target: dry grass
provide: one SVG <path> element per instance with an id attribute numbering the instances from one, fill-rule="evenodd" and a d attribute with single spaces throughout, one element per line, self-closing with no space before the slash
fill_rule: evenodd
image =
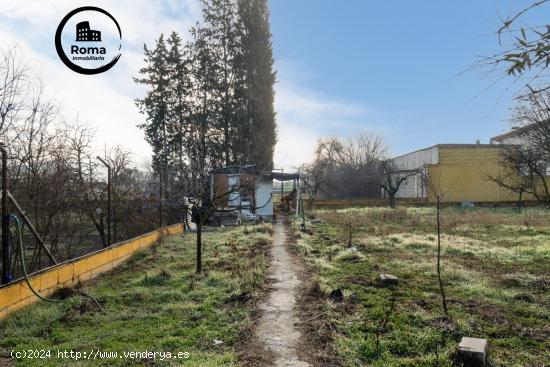
<path id="1" fill-rule="evenodd" d="M 317 225 L 313 235 L 304 235 L 298 242 L 298 249 L 316 271 L 319 284 L 325 293 L 336 288 L 343 288 L 346 294 L 356 293 L 359 301 L 355 308 L 336 308 L 327 303 L 329 320 L 335 327 L 335 347 L 345 365 L 394 366 L 450 366 L 452 355 L 461 336 L 487 337 L 492 343 L 492 366 L 543 366 L 550 359 L 547 351 L 550 344 L 550 211 L 529 208 L 522 213 L 504 209 L 466 209 L 444 208 L 443 213 L 443 276 L 448 297 L 451 321 L 443 320 L 435 266 L 436 241 L 434 210 L 430 208 L 394 210 L 378 208 L 315 212 L 315 216 L 323 220 L 323 224 Z M 361 261 L 347 261 L 346 248 L 350 217 L 354 219 L 353 240 L 361 257 Z M 401 284 L 393 290 L 380 287 L 377 281 L 378 273 L 395 273 L 401 280 Z M 393 298 L 396 310 L 389 312 Z"/>

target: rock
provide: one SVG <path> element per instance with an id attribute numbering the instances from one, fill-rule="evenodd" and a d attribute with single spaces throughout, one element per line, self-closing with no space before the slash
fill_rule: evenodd
<path id="1" fill-rule="evenodd" d="M 348 251 L 352 253 L 356 253 L 357 252 L 357 248 L 354 246 L 351 247 L 350 248 L 349 246 Z"/>
<path id="2" fill-rule="evenodd" d="M 344 300 L 344 296 L 342 290 L 338 288 L 332 291 L 329 296 L 330 299 L 335 302 L 341 302 Z"/>
<path id="3" fill-rule="evenodd" d="M 322 240 L 329 241 L 331 240 L 331 237 L 326 235 L 325 234 L 322 238 L 324 239 Z"/>
<path id="4" fill-rule="evenodd" d="M 456 363 L 461 366 L 468 367 L 482 367 L 487 366 L 489 349 L 488 341 L 486 339 L 466 337 L 463 337 L 459 344 L 457 353 L 456 358 Z"/>
<path id="5" fill-rule="evenodd" d="M 383 274 L 385 273 L 381 274 L 380 273 L 379 278 L 380 280 L 383 285 L 395 285 L 399 283 L 399 278 L 391 274 Z"/>
<path id="6" fill-rule="evenodd" d="M 223 341 L 218 339 L 213 339 L 213 344 L 214 346 L 218 346 L 223 344 Z"/>
<path id="7" fill-rule="evenodd" d="M 351 303 L 356 304 L 358 303 L 358 298 L 355 292 L 353 292 L 352 294 L 351 292 L 350 299 Z"/>

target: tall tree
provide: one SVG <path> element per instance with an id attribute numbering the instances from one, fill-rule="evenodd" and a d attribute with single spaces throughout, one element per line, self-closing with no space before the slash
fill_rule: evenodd
<path id="1" fill-rule="evenodd" d="M 186 147 L 191 133 L 192 85 L 189 73 L 190 65 L 187 49 L 182 47 L 182 41 L 180 36 L 176 32 L 172 32 L 167 41 L 169 48 L 166 60 L 169 78 L 168 89 L 168 111 L 167 142 L 171 148 L 169 160 L 171 164 L 180 175 L 185 171 L 188 161 L 188 156 Z"/>
<path id="2" fill-rule="evenodd" d="M 205 35 L 207 45 L 211 51 L 212 63 L 215 67 L 213 69 L 213 101 L 216 105 L 216 125 L 222 134 L 219 146 L 220 151 L 218 154 L 225 166 L 233 163 L 234 159 L 231 148 L 233 145 L 236 115 L 235 111 L 236 105 L 234 96 L 236 76 L 235 60 L 241 49 L 237 37 L 236 11 L 233 0 L 203 0 L 203 17 L 207 31 Z"/>
<path id="3" fill-rule="evenodd" d="M 169 146 L 167 143 L 167 136 L 169 120 L 169 70 L 167 62 L 167 48 L 164 39 L 164 35 L 161 34 L 155 44 L 155 48 L 150 50 L 144 45 L 145 60 L 146 65 L 140 69 L 141 78 L 134 78 L 135 82 L 149 87 L 148 91 L 143 99 L 136 99 L 136 104 L 142 113 L 146 115 L 146 122 L 138 126 L 145 131 L 146 139 L 153 149 L 153 166 L 158 173 L 162 172 L 161 168 L 166 166 L 168 160 L 169 150 Z"/>
<path id="4" fill-rule="evenodd" d="M 204 172 L 210 168 L 217 166 L 220 162 L 219 150 L 218 146 L 220 138 L 219 134 L 219 130 L 215 129 L 216 125 L 217 111 L 217 104 L 215 100 L 216 70 L 217 66 L 210 46 L 208 42 L 208 29 L 198 25 L 192 28 L 191 32 L 193 40 L 188 46 L 191 64 L 191 77 L 193 81 L 193 97 L 195 101 L 192 113 L 192 134 L 189 148 L 190 154 L 191 172 Z"/>
<path id="5" fill-rule="evenodd" d="M 240 74 L 239 82 L 240 82 L 239 92 L 243 101 L 242 106 L 243 110 L 240 115 L 240 129 L 245 134 L 239 134 L 241 138 L 238 145 L 243 151 L 237 153 L 244 159 L 248 159 L 256 164 L 259 168 L 268 170 L 273 168 L 273 154 L 276 141 L 276 127 L 274 107 L 274 85 L 276 78 L 276 74 L 273 69 L 273 58 L 269 18 L 269 12 L 267 0 L 238 0 L 238 11 L 239 21 L 238 34 L 242 49 L 237 61 Z"/>

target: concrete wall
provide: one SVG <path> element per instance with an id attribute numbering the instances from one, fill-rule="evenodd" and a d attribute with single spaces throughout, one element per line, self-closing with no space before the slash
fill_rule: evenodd
<path id="1" fill-rule="evenodd" d="M 416 199 L 425 198 L 427 193 L 429 203 L 435 201 L 434 191 L 442 192 L 442 201 L 447 203 L 468 201 L 481 203 L 502 202 L 514 202 L 518 199 L 517 194 L 500 186 L 489 179 L 490 176 L 496 177 L 503 173 L 503 169 L 499 161 L 499 157 L 505 147 L 499 144 L 444 144 L 417 151 L 394 158 L 394 164 L 403 171 L 419 169 L 426 166 L 426 174 L 431 177 L 429 186 L 425 184 L 421 174 L 409 177 L 401 186 L 396 196 L 397 198 Z M 531 196 L 525 194 L 523 200 L 534 200 Z M 550 177 L 546 180 L 550 182 Z"/>
<path id="2" fill-rule="evenodd" d="M 443 195 L 442 202 L 460 202 L 464 201 L 479 202 L 501 202 L 517 200 L 517 195 L 491 181 L 487 176 L 498 176 L 502 169 L 498 159 L 503 148 L 496 145 L 439 145 L 439 163 L 428 167 L 428 174 L 432 183 L 428 189 L 428 197 L 431 202 L 435 201 L 434 190 L 440 191 Z"/>
<path id="3" fill-rule="evenodd" d="M 322 209 L 327 208 L 334 209 L 338 208 L 361 207 L 387 207 L 389 204 L 387 198 L 354 198 L 352 199 L 316 199 L 312 201 L 309 199 L 305 199 L 305 207 L 308 209 Z M 426 204 L 426 199 L 403 198 L 405 199 L 397 199 L 397 205 L 402 206 L 418 206 Z"/>
<path id="4" fill-rule="evenodd" d="M 124 242 L 113 245 L 105 249 L 54 266 L 33 274 L 29 277 L 31 285 L 43 296 L 47 296 L 62 288 L 73 286 L 78 283 L 91 279 L 102 273 L 110 270 L 127 260 L 130 256 L 141 249 L 147 248 L 155 243 L 164 235 L 182 234 L 183 228 L 181 224 L 177 224 L 154 231 Z M 0 319 L 4 318 L 9 314 L 39 299 L 33 294 L 25 280 L 21 279 L 11 284 L 0 287 Z"/>

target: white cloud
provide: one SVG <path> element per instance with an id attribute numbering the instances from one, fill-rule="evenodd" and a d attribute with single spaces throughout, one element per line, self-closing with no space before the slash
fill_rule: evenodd
<path id="1" fill-rule="evenodd" d="M 144 120 L 134 103 L 134 98 L 143 95 L 143 88 L 133 83 L 132 77 L 136 76 L 143 62 L 143 43 L 152 44 L 161 32 L 167 34 L 173 30 L 177 31 L 185 38 L 189 27 L 199 18 L 200 10 L 197 0 L 187 0 L 179 1 L 169 0 L 152 2 L 147 0 L 102 1 L 64 0 L 35 0 L 31 1 L 3 0 L 0 4 L 0 32 L 1 46 L 18 45 L 23 58 L 29 60 L 32 71 L 41 77 L 47 94 L 59 101 L 63 109 L 64 118 L 71 120 L 78 116 L 80 120 L 88 122 L 97 132 L 98 149 L 121 144 L 135 153 L 135 160 L 141 161 L 150 157 L 150 148 L 144 139 L 143 132 L 136 126 Z M 119 62 L 107 73 L 89 76 L 77 74 L 66 67 L 57 57 L 53 40 L 56 28 L 62 18 L 71 10 L 83 5 L 94 5 L 105 9 L 117 19 L 123 32 L 123 54 Z"/>
<path id="2" fill-rule="evenodd" d="M 277 61 L 278 81 L 276 88 L 275 106 L 277 112 L 278 134 L 278 142 L 275 150 L 274 159 L 275 166 L 287 169 L 311 161 L 318 138 L 332 136 L 347 137 L 359 132 L 366 130 L 379 134 L 385 135 L 386 131 L 374 123 L 380 120 L 378 111 L 358 103 L 343 101 L 314 90 L 307 85 L 313 85 L 314 77 L 306 67 L 295 62 Z"/>
<path id="3" fill-rule="evenodd" d="M 133 151 L 136 160 L 141 161 L 149 157 L 150 149 L 137 125 L 143 121 L 143 115 L 139 114 L 133 100 L 143 94 L 144 88 L 132 82 L 143 62 L 143 43 L 151 45 L 161 32 L 167 34 L 173 30 L 178 31 L 182 37 L 187 37 L 189 28 L 200 18 L 200 6 L 198 0 L 164 0 L 160 1 L 140 0 L 25 0 L 3 0 L 0 4 L 0 47 L 14 43 L 18 44 L 25 58 L 30 60 L 30 66 L 43 80 L 46 92 L 61 102 L 65 118 L 86 121 L 97 130 L 98 149 L 120 143 Z M 309 85 L 314 85 L 315 76 L 308 68 L 296 62 L 277 60 L 278 81 L 276 88 L 276 106 L 278 129 L 278 141 L 275 152 L 275 165 L 288 168 L 310 160 L 318 138 L 333 134 L 342 135 L 342 130 L 351 133 L 375 126 L 363 124 L 368 118 L 372 120 L 376 112 L 359 104 L 342 101 L 313 90 Z M 122 58 L 108 73 L 90 76 L 76 74 L 62 64 L 56 54 L 53 38 L 61 18 L 71 10 L 83 5 L 94 5 L 105 9 L 115 17 L 121 26 L 123 37 Z"/>

